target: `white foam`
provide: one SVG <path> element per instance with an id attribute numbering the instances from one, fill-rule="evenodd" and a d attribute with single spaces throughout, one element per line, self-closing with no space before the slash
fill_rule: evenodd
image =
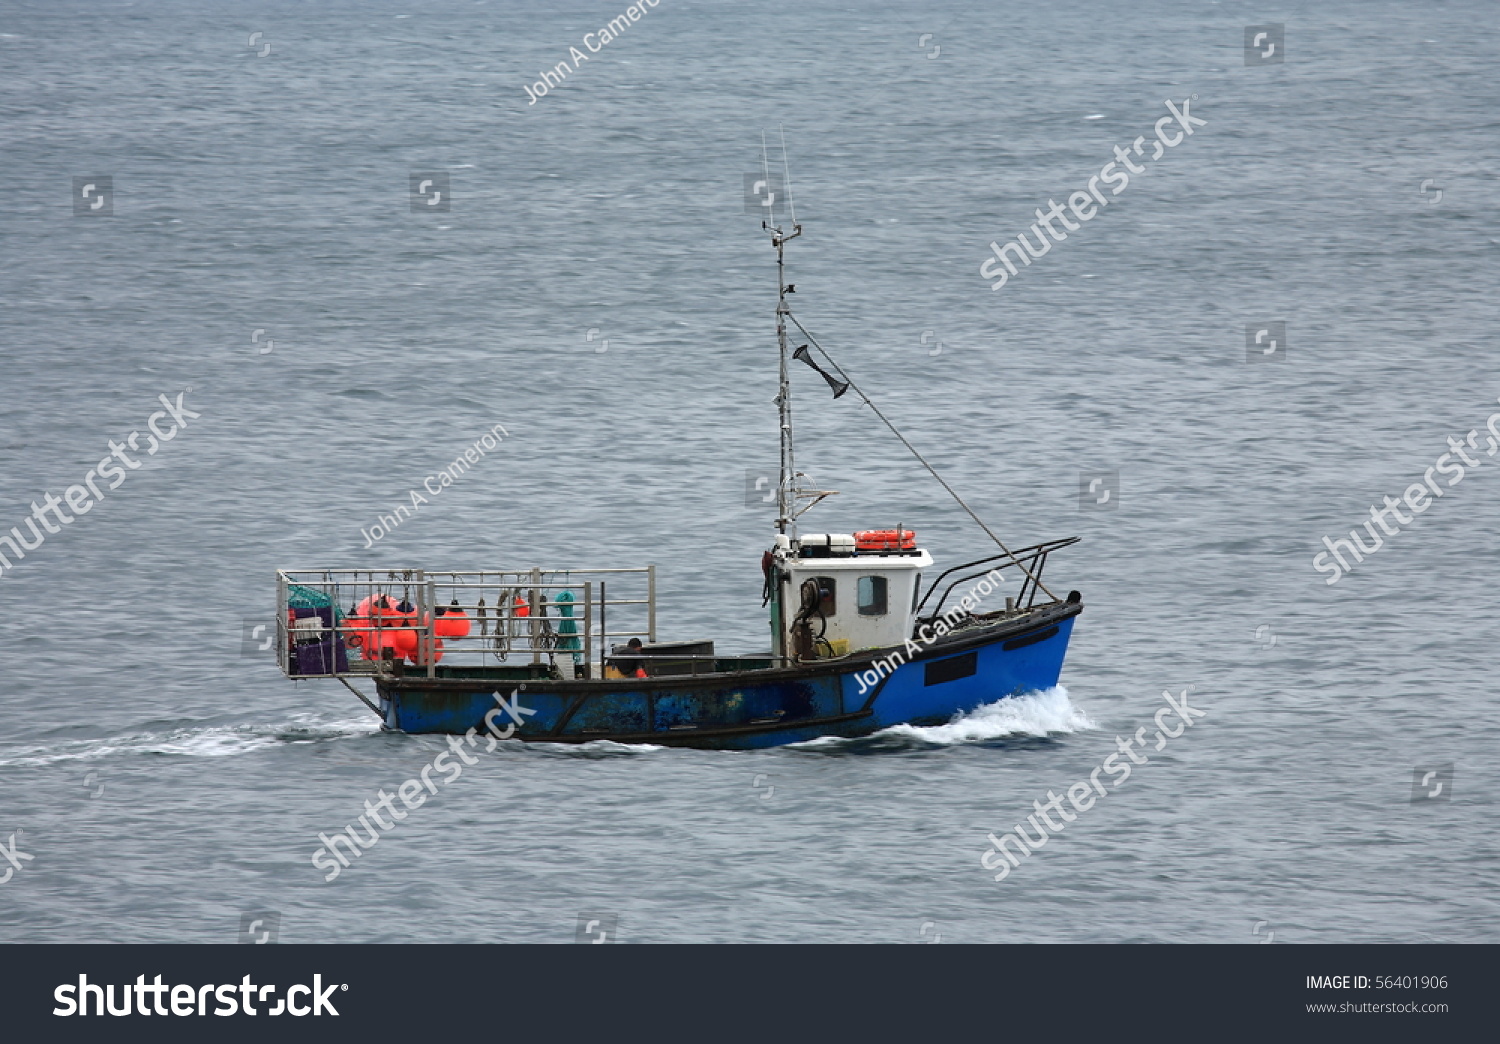
<path id="1" fill-rule="evenodd" d="M 664 745 L 645 743 L 625 743 L 604 739 L 599 739 L 578 743 L 523 743 L 523 748 L 551 754 L 580 755 L 616 754 L 620 755 L 645 754 L 670 749 Z"/>
<path id="2" fill-rule="evenodd" d="M 1047 690 L 1030 692 L 983 705 L 969 712 L 958 714 L 947 724 L 935 726 L 918 726 L 900 724 L 881 730 L 864 740 L 897 737 L 942 746 L 981 742 L 1011 736 L 1044 737 L 1095 729 L 1097 725 L 1082 709 L 1073 704 L 1065 687 L 1059 685 Z M 795 745 L 802 748 L 847 744 L 858 741 L 835 737 L 825 737 Z"/>
<path id="3" fill-rule="evenodd" d="M 195 757 L 215 757 L 234 756 L 281 745 L 365 735 L 380 731 L 380 722 L 367 714 L 354 718 L 328 720 L 302 713 L 280 726 L 260 723 L 179 728 L 166 732 L 139 732 L 101 738 L 22 747 L 0 748 L 0 767 L 46 765 L 64 761 L 95 760 L 116 755 L 156 754 Z"/>
<path id="4" fill-rule="evenodd" d="M 1073 704 L 1065 687 L 1060 685 L 1047 690 L 1028 693 L 983 705 L 968 713 L 957 715 L 946 725 L 922 727 L 907 725 L 896 725 L 882 731 L 881 735 L 901 735 L 940 745 L 971 743 L 1011 736 L 1044 737 L 1057 734 L 1069 734 L 1098 728 L 1082 709 Z"/>

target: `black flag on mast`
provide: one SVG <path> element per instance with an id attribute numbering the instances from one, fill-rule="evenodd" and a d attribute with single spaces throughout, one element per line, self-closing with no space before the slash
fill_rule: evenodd
<path id="1" fill-rule="evenodd" d="M 843 395 L 849 388 L 849 384 L 839 380 L 820 367 L 812 358 L 806 343 L 794 350 L 793 357 L 803 362 L 821 375 L 833 391 L 833 398 L 836 399 Z"/>

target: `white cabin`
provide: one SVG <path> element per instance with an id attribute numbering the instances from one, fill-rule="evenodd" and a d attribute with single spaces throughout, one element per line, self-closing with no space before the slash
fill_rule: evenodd
<path id="1" fill-rule="evenodd" d="M 808 534 L 795 539 L 779 534 L 773 554 L 780 573 L 786 578 L 776 595 L 781 611 L 773 616 L 779 654 L 795 658 L 838 657 L 863 650 L 902 644 L 913 631 L 916 601 L 920 596 L 922 572 L 934 563 L 927 551 L 915 547 L 914 533 L 898 530 L 852 534 Z M 812 583 L 804 595 L 804 584 Z"/>

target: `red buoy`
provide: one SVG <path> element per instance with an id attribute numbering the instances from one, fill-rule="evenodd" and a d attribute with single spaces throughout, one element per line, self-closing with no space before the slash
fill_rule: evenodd
<path id="1" fill-rule="evenodd" d="M 413 634 L 413 644 L 412 651 L 405 656 L 413 664 L 424 667 L 428 665 L 428 658 L 424 656 L 422 647 L 429 644 L 429 640 L 416 639 L 415 632 L 407 632 Z M 442 639 L 429 639 L 432 652 L 431 660 L 434 664 L 441 661 L 444 655 Z"/>
<path id="2" fill-rule="evenodd" d="M 354 615 L 360 617 L 392 617 L 408 615 L 399 608 L 399 600 L 380 592 L 369 596 L 356 605 Z"/>
<path id="3" fill-rule="evenodd" d="M 441 637 L 463 638 L 467 636 L 471 629 L 471 623 L 462 609 L 450 606 L 445 609 L 441 607 L 435 610 L 437 615 L 433 625 L 434 633 Z"/>
<path id="4" fill-rule="evenodd" d="M 391 647 L 394 649 L 396 657 L 412 659 L 417 655 L 418 636 L 416 631 L 408 629 L 397 629 L 383 633 L 383 637 L 389 635 Z"/>
<path id="5" fill-rule="evenodd" d="M 396 630 L 378 629 L 366 632 L 362 636 L 361 653 L 364 659 L 372 661 L 379 661 L 383 659 L 383 650 L 389 648 L 395 650 Z"/>

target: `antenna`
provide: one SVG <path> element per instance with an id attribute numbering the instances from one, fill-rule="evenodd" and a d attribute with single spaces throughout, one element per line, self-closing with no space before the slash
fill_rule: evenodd
<path id="1" fill-rule="evenodd" d="M 769 176 L 768 155 L 764 129 L 762 135 L 763 176 L 767 195 L 765 209 L 763 216 L 763 228 L 767 227 L 766 220 L 774 220 L 774 194 Z"/>
<path id="2" fill-rule="evenodd" d="M 786 192 L 791 224 L 795 228 L 797 224 L 795 213 L 794 199 L 790 183 L 788 155 L 785 142 L 784 125 L 778 124 L 783 154 L 784 178 L 784 188 Z M 763 150 L 764 148 L 764 134 L 763 136 Z"/>

